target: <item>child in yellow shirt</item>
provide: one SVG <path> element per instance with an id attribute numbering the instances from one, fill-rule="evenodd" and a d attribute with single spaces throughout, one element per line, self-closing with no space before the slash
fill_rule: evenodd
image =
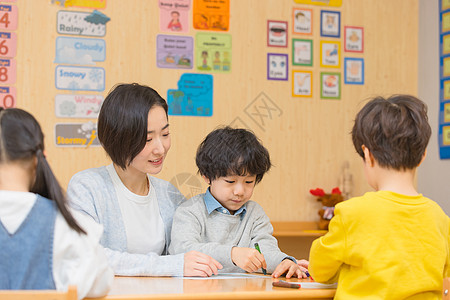
<path id="1" fill-rule="evenodd" d="M 377 97 L 368 102 L 357 115 L 352 132 L 352 139 L 356 150 L 363 159 L 367 182 L 376 190 L 343 202 L 336 206 L 335 215 L 329 225 L 329 232 L 314 242 L 311 248 L 309 271 L 316 281 L 325 283 L 338 282 L 335 299 L 441 299 L 441 293 L 443 277 L 449 275 L 449 234 L 450 220 L 436 203 L 416 191 L 414 183 L 415 171 L 426 155 L 426 149 L 431 133 L 431 129 L 428 123 L 426 104 L 411 95 L 395 95 L 387 99 Z"/>

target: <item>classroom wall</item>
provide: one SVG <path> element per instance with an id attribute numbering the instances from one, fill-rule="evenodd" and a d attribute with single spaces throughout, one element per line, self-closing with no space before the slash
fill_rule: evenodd
<path id="1" fill-rule="evenodd" d="M 349 134 L 354 116 L 361 107 L 363 99 L 380 94 L 403 93 L 417 94 L 418 20 L 418 0 L 344 0 L 341 10 L 341 34 L 344 25 L 364 27 L 364 53 L 347 55 L 365 58 L 365 85 L 342 85 L 342 98 L 338 100 L 321 100 L 319 96 L 319 71 L 336 71 L 319 67 L 320 7 L 297 5 L 291 0 L 231 0 L 230 34 L 232 35 L 232 74 L 214 74 L 214 117 L 169 117 L 173 144 L 163 170 L 158 176 L 168 181 L 180 174 L 191 174 L 201 182 L 197 174 L 194 160 L 196 148 L 204 136 L 218 125 L 227 124 L 238 118 L 258 135 L 270 152 L 274 167 L 256 188 L 253 198 L 260 203 L 273 221 L 312 221 L 318 219 L 317 212 L 320 206 L 309 193 L 310 188 L 322 187 L 327 191 L 338 185 L 344 163 L 348 160 L 353 178 L 353 195 L 359 195 L 371 189 L 365 181 L 361 160 L 355 153 Z M 55 64 L 56 16 L 61 7 L 51 4 L 51 0 L 17 0 L 19 14 L 17 66 L 17 106 L 32 112 L 40 122 L 45 133 L 48 158 L 63 186 L 67 184 L 73 174 L 81 170 L 110 163 L 102 148 L 57 148 L 54 141 L 54 124 L 61 122 L 87 122 L 88 120 L 55 118 L 54 95 L 70 92 L 57 90 L 54 81 Z M 106 61 L 96 65 L 106 69 L 106 88 L 103 95 L 116 83 L 137 82 L 152 86 L 165 98 L 168 89 L 175 88 L 183 70 L 156 68 L 155 43 L 159 28 L 159 9 L 157 0 L 108 0 L 106 9 L 101 11 L 112 19 L 107 24 L 107 33 L 104 38 L 107 46 Z M 287 48 L 269 48 L 266 41 L 267 19 L 289 21 L 289 41 L 292 37 L 292 7 L 313 7 L 314 67 L 302 69 L 313 71 L 313 98 L 292 98 L 290 74 L 288 81 L 267 81 L 266 76 L 266 54 L 272 52 L 291 54 L 291 40 Z M 265 123 L 264 127 L 256 126 L 244 111 L 262 92 L 276 103 L 280 111 Z M 181 192 L 188 195 L 193 193 L 186 185 L 180 185 Z M 200 190 L 193 190 L 196 194 L 207 187 L 202 181 Z M 93 11 L 79 8 L 70 8 L 65 10 Z M 194 36 L 196 32 L 191 25 L 189 35 Z"/>
<path id="2" fill-rule="evenodd" d="M 427 103 L 429 120 L 432 130 L 432 134 L 427 151 L 427 157 L 418 170 L 418 188 L 420 192 L 437 202 L 449 216 L 450 214 L 450 187 L 449 183 L 450 173 L 450 160 L 441 160 L 439 157 L 438 136 L 439 96 L 439 27 L 439 1 L 435 1 L 419 0 L 419 32 L 418 49 L 419 53 L 418 60 L 418 96 Z"/>

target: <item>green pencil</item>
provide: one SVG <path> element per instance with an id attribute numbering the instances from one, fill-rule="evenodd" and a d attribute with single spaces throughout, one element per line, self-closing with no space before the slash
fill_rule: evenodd
<path id="1" fill-rule="evenodd" d="M 254 246 L 256 250 L 260 253 L 261 253 L 258 243 L 255 243 Z M 267 275 L 267 272 L 265 268 L 262 268 L 262 271 L 264 275 Z"/>

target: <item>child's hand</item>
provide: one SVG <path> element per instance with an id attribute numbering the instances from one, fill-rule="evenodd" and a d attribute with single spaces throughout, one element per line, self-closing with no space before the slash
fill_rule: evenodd
<path id="1" fill-rule="evenodd" d="M 286 273 L 286 278 L 290 278 L 293 276 L 295 276 L 299 278 L 307 278 L 306 274 L 302 272 L 301 268 L 300 266 L 289 259 L 285 259 L 277 266 L 275 270 L 272 274 L 272 277 L 276 278 Z"/>
<path id="2" fill-rule="evenodd" d="M 233 247 L 231 251 L 231 258 L 234 264 L 244 270 L 248 272 L 255 272 L 259 269 L 263 268 L 267 268 L 266 262 L 263 255 L 255 249 L 243 247 Z"/>
<path id="3" fill-rule="evenodd" d="M 208 277 L 213 274 L 218 275 L 218 269 L 222 269 L 222 265 L 217 261 L 213 258 L 205 254 L 195 251 L 191 251 L 184 254 L 184 269 L 183 276 L 193 276 Z"/>
<path id="4" fill-rule="evenodd" d="M 304 259 L 300 260 L 297 260 L 297 263 L 300 268 L 301 271 L 306 274 L 306 272 L 308 272 L 309 263 L 310 262 Z"/>

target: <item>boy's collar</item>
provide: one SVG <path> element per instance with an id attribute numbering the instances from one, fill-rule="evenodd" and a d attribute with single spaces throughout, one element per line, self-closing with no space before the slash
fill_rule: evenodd
<path id="1" fill-rule="evenodd" d="M 216 210 L 222 213 L 230 214 L 231 216 L 231 213 L 218 202 L 210 192 L 210 188 L 208 187 L 204 197 L 204 201 L 207 209 L 208 214 L 210 214 L 214 211 Z M 246 212 L 246 204 L 245 204 L 237 210 L 234 215 L 238 215 Z"/>

